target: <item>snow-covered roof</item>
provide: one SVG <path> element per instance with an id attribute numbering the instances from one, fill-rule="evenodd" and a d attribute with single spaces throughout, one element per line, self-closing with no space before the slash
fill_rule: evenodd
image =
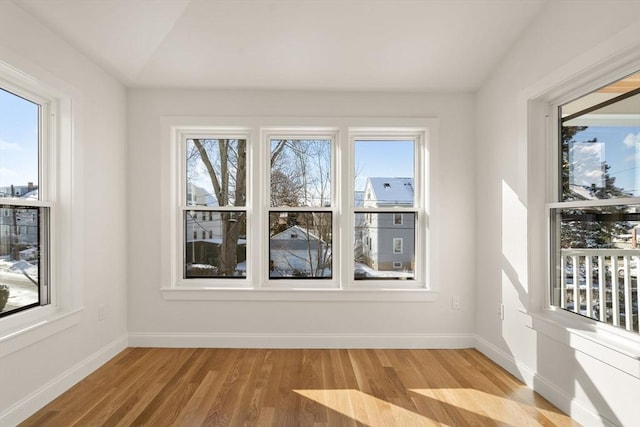
<path id="1" fill-rule="evenodd" d="M 412 205 L 414 200 L 414 193 L 413 178 L 401 177 L 369 177 L 364 191 L 367 196 L 370 188 L 372 197 L 365 199 L 365 204 L 375 203 L 377 205 Z"/>
<path id="2" fill-rule="evenodd" d="M 38 189 L 36 189 L 22 195 L 21 198 L 28 199 L 38 199 Z"/>
<path id="3" fill-rule="evenodd" d="M 297 225 L 294 225 L 279 233 L 274 235 L 269 239 L 274 240 L 288 240 L 292 238 L 292 235 L 300 236 L 304 239 L 308 237 L 312 240 L 322 240 L 310 232 Z"/>
<path id="4" fill-rule="evenodd" d="M 203 188 L 189 181 L 187 188 L 188 188 L 187 200 L 188 204 L 192 205 L 214 207 L 218 207 L 218 202 L 214 195 L 209 192 Z"/>

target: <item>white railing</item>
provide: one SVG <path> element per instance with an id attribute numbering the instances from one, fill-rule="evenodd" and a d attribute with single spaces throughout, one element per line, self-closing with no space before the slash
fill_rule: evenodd
<path id="1" fill-rule="evenodd" d="M 640 249 L 561 249 L 561 273 L 559 303 L 560 307 L 603 322 L 611 323 L 615 326 L 631 331 L 640 332 L 638 328 L 638 283 L 640 268 Z"/>

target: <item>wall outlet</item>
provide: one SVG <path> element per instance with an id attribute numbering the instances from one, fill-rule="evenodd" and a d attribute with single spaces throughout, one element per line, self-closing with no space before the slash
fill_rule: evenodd
<path id="1" fill-rule="evenodd" d="M 498 310 L 498 314 L 501 320 L 504 320 L 504 304 L 499 304 Z"/>
<path id="2" fill-rule="evenodd" d="M 103 304 L 99 304 L 98 307 L 98 319 L 99 321 L 103 321 L 105 318 L 105 307 Z"/>
<path id="3" fill-rule="evenodd" d="M 460 310 L 461 308 L 461 301 L 459 296 L 453 296 L 452 299 L 452 309 L 455 310 Z"/>

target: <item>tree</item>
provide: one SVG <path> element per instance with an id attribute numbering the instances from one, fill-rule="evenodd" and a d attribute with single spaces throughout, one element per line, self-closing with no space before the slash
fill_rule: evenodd
<path id="1" fill-rule="evenodd" d="M 214 191 L 218 206 L 244 206 L 246 201 L 246 140 L 240 139 L 235 140 L 223 139 L 210 140 L 206 139 L 193 139 L 194 145 L 200 158 L 206 169 Z M 222 276 L 234 276 L 237 264 L 237 255 L 238 241 L 242 230 L 246 229 L 245 216 L 241 213 L 220 211 L 222 241 L 220 246 L 219 269 Z M 215 161 L 212 161 L 210 154 L 214 156 Z"/>
<path id="2" fill-rule="evenodd" d="M 331 141 L 321 139 L 273 139 L 271 143 L 271 195 L 270 206 L 275 207 L 326 207 L 330 205 L 331 177 Z M 270 238 L 293 226 L 299 226 L 304 232 L 304 240 L 306 244 L 304 254 L 298 249 L 288 255 L 294 265 L 304 264 L 306 270 L 298 273 L 314 277 L 326 277 L 325 272 L 331 261 L 331 245 L 332 225 L 330 212 L 272 212 L 269 217 Z M 292 266 L 288 270 L 298 270 Z"/>

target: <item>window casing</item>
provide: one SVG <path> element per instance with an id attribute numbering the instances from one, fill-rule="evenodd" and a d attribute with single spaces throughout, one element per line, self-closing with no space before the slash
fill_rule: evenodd
<path id="1" fill-rule="evenodd" d="M 182 276 L 184 280 L 194 279 L 199 280 L 220 278 L 236 280 L 246 277 L 247 271 L 246 267 L 247 227 L 246 217 L 247 185 L 246 148 L 248 137 L 246 133 L 221 130 L 207 134 L 185 134 L 178 144 L 181 155 L 180 215 L 184 232 L 179 236 L 183 244 L 182 261 Z"/>
<path id="2" fill-rule="evenodd" d="M 640 71 L 571 100 L 557 104 L 557 154 L 556 158 L 557 184 L 553 192 L 553 201 L 547 205 L 550 222 L 551 274 L 549 300 L 552 307 L 636 334 L 640 333 L 638 325 L 638 273 L 640 266 L 640 249 L 637 230 L 640 223 L 640 107 Z"/>
<path id="3" fill-rule="evenodd" d="M 5 285 L 0 298 L 4 303 L 0 311 L 0 317 L 5 318 L 23 311 L 51 304 L 50 231 L 50 220 L 52 213 L 53 199 L 50 156 L 52 143 L 49 123 L 55 111 L 50 100 L 11 82 L 0 80 L 0 112 L 9 122 L 0 121 L 0 137 L 4 142 L 3 157 L 0 161 L 0 212 L 0 256 L 2 260 L 0 267 L 0 282 Z"/>
<path id="4" fill-rule="evenodd" d="M 185 274 L 185 266 L 192 254 L 182 246 L 190 232 L 185 226 L 184 212 L 222 209 L 183 203 L 176 212 L 163 218 L 175 239 L 163 256 L 171 255 L 171 279 L 162 289 L 166 299 L 209 299 L 207 292 L 218 290 L 244 290 L 241 295 L 247 296 L 246 290 L 269 290 L 292 291 L 301 298 L 300 290 L 314 296 L 313 290 L 335 291 L 356 290 L 430 290 L 429 283 L 427 209 L 429 173 L 427 134 L 436 135 L 437 119 L 410 119 L 411 127 L 399 119 L 390 121 L 401 125 L 373 126 L 377 119 L 309 119 L 303 127 L 298 124 L 303 120 L 292 118 L 214 118 L 209 120 L 167 119 L 164 126 L 171 138 L 167 139 L 168 150 L 164 151 L 165 164 L 173 165 L 172 194 L 180 200 L 194 200 L 194 190 L 187 187 L 186 141 L 197 136 L 204 139 L 246 138 L 246 204 L 242 206 L 227 206 L 227 210 L 245 215 L 246 239 L 244 274 L 224 277 Z M 405 168 L 414 172 L 412 187 L 414 198 L 413 204 L 405 206 L 363 207 L 364 196 L 354 184 L 355 140 L 403 142 L 411 141 L 411 157 Z M 368 247 L 377 245 L 377 236 L 363 236 L 359 242 L 355 241 L 355 219 L 360 217 L 363 223 L 373 222 L 382 214 L 386 214 L 389 228 L 408 228 L 400 231 L 411 236 L 412 256 L 398 267 L 398 259 L 388 259 L 385 269 L 391 273 L 364 278 L 355 262 L 354 246 Z M 298 182 L 288 183 L 282 178 L 289 173 L 271 162 L 279 141 L 286 141 L 293 155 L 301 151 L 314 153 L 305 164 L 322 170 L 322 179 L 315 175 L 314 180 L 321 185 L 322 191 L 306 188 Z M 392 255 L 393 241 L 386 241 L 387 252 Z M 401 226 L 395 224 L 396 213 L 402 213 Z M 294 162 L 290 159 L 279 165 L 289 167 Z M 394 293 L 394 299 L 401 300 L 405 294 Z M 236 294 L 217 292 L 226 297 Z M 409 247 L 405 238 L 403 252 Z M 290 179 L 300 177 L 289 174 Z"/>

